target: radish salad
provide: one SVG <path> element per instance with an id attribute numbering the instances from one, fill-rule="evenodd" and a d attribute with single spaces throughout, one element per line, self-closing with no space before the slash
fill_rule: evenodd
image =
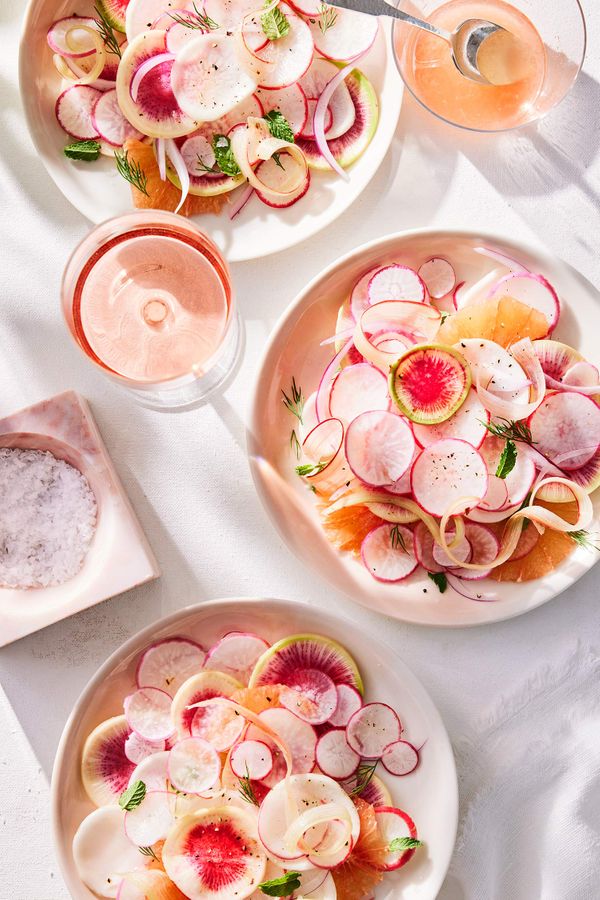
<path id="1" fill-rule="evenodd" d="M 405 724 L 388 704 L 365 700 L 362 676 L 347 650 L 326 636 L 311 634 L 291 635 L 271 645 L 257 634 L 230 631 L 207 650 L 186 637 L 169 638 L 149 646 L 139 657 L 132 689 L 122 700 L 122 712 L 97 725 L 87 738 L 81 756 L 81 779 L 94 809 L 80 824 L 73 839 L 73 857 L 81 879 L 95 895 L 123 900 L 229 900 L 236 898 L 283 896 L 316 900 L 367 900 L 387 874 L 406 865 L 421 845 L 412 816 L 394 805 L 389 788 L 379 776 L 408 777 L 419 765 L 420 750 L 406 738 Z"/>
<path id="2" fill-rule="evenodd" d="M 153 143 L 159 184 L 171 182 L 181 193 L 178 212 L 188 195 L 211 198 L 239 189 L 229 214 L 234 217 L 254 193 L 271 207 L 289 207 L 309 190 L 311 169 L 326 171 L 347 180 L 346 169 L 362 155 L 377 128 L 378 100 L 371 83 L 354 65 L 367 54 L 378 34 L 378 18 L 328 6 L 321 0 L 179 0 L 99 0 L 91 16 L 72 15 L 55 21 L 47 35 L 55 66 L 64 79 L 55 109 L 59 124 L 73 140 L 64 150 L 69 158 L 92 161 L 102 154 L 116 157 L 117 169 L 135 187 L 134 198 L 157 193 L 156 205 L 160 205 L 160 190 L 129 151 L 138 141 Z"/>
<path id="3" fill-rule="evenodd" d="M 589 529 L 595 517 L 590 495 L 600 484 L 600 380 L 598 370 L 574 348 L 554 338 L 562 308 L 556 291 L 543 274 L 529 271 L 522 263 L 484 246 L 468 251 L 495 268 L 467 282 L 458 279 L 452 259 L 437 257 L 378 265 L 362 274 L 341 306 L 330 337 L 320 343 L 333 350 L 312 391 L 305 392 L 294 376 L 282 399 L 293 426 L 289 442 L 296 471 L 314 494 L 324 531 L 337 548 L 354 553 L 374 579 L 395 584 L 424 569 L 442 594 L 448 586 L 471 600 L 494 600 L 497 596 L 487 579 L 522 581 L 544 576 L 580 544 L 593 553 L 597 549 Z"/>

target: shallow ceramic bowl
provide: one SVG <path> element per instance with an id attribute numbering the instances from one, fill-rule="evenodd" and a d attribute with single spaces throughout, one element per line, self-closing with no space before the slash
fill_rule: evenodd
<path id="1" fill-rule="evenodd" d="M 376 894 L 377 900 L 389 900 L 402 896 L 403 900 L 434 900 L 445 877 L 455 841 L 458 799 L 456 775 L 452 750 L 440 716 L 425 690 L 392 649 L 370 636 L 352 622 L 304 603 L 283 600 L 246 598 L 211 601 L 178 611 L 143 630 L 129 640 L 107 660 L 90 681 L 78 700 L 66 725 L 58 748 L 52 779 L 52 813 L 56 851 L 65 881 L 74 900 L 91 900 L 95 896 L 81 883 L 74 865 L 71 849 L 73 836 L 80 822 L 94 808 L 86 796 L 80 778 L 81 751 L 86 737 L 99 722 L 122 711 L 122 699 L 134 686 L 136 663 L 140 652 L 153 641 L 175 635 L 190 636 L 207 648 L 226 632 L 242 628 L 259 633 L 271 642 L 290 634 L 301 632 L 318 632 L 332 637 L 346 646 L 358 663 L 364 679 L 366 697 L 390 703 L 397 710 L 405 726 L 407 738 L 419 746 L 425 741 L 418 770 L 403 778 L 385 777 L 396 804 L 406 809 L 414 819 L 426 846 L 404 868 L 386 877 Z"/>
<path id="2" fill-rule="evenodd" d="M 411 576 L 406 581 L 392 584 L 375 581 L 356 557 L 336 551 L 323 534 L 313 497 L 295 471 L 296 459 L 290 448 L 290 435 L 294 420 L 282 402 L 282 390 L 289 391 L 292 375 L 306 396 L 315 391 L 325 366 L 332 354 L 331 345 L 320 347 L 320 341 L 335 334 L 337 310 L 361 275 L 373 266 L 398 261 L 417 266 L 433 255 L 447 256 L 456 265 L 458 281 L 471 280 L 496 267 L 496 263 L 472 252 L 473 246 L 490 246 L 519 259 L 531 270 L 543 273 L 557 289 L 562 301 L 562 315 L 554 336 L 580 350 L 594 365 L 600 365 L 600 309 L 598 293 L 585 279 L 564 263 L 541 250 L 495 236 L 462 231 L 438 231 L 423 229 L 385 237 L 364 245 L 343 257 L 311 281 L 285 312 L 274 329 L 262 360 L 255 386 L 248 435 L 248 449 L 255 485 L 278 531 L 294 553 L 321 576 L 352 599 L 379 612 L 413 623 L 446 626 L 464 626 L 503 620 L 535 608 L 568 588 L 596 562 L 597 554 L 579 546 L 553 573 L 539 580 L 520 584 L 498 584 L 488 579 L 477 582 L 477 590 L 492 592 L 499 598 L 493 602 L 479 602 L 464 598 L 449 589 L 442 595 L 422 571 Z M 595 499 L 596 525 L 600 520 L 600 490 Z"/>

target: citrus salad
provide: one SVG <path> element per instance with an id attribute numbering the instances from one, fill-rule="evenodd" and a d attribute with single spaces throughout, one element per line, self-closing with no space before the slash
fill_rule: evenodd
<path id="1" fill-rule="evenodd" d="M 64 85 L 54 107 L 59 124 L 73 140 L 64 150 L 71 159 L 93 161 L 103 154 L 115 157 L 119 173 L 130 182 L 135 206 L 170 209 L 186 214 L 220 209 L 225 196 L 240 187 L 229 212 L 233 218 L 254 194 L 269 207 L 289 207 L 309 190 L 311 170 L 329 171 L 347 180 L 347 169 L 366 149 L 378 124 L 378 101 L 371 83 L 355 65 L 370 49 L 378 35 L 378 18 L 328 6 L 323 0 L 266 1 L 253 0 L 99 0 L 91 16 L 73 15 L 55 21 L 46 36 Z"/>
<path id="2" fill-rule="evenodd" d="M 394 805 L 389 789 L 376 772 L 408 777 L 418 766 L 420 750 L 408 740 L 397 712 L 383 702 L 365 702 L 363 682 L 356 664 L 345 648 L 325 636 L 310 634 L 288 636 L 272 645 L 252 632 L 229 632 L 206 652 L 195 641 L 179 636 L 150 645 L 140 656 L 131 690 L 122 700 L 123 712 L 99 724 L 87 738 L 82 752 L 81 777 L 87 796 L 97 808 L 81 822 L 73 839 L 73 858 L 82 881 L 98 896 L 130 900 L 225 900 L 279 896 L 317 900 L 367 900 L 387 873 L 405 866 L 421 845 L 412 816 Z"/>
<path id="3" fill-rule="evenodd" d="M 547 279 L 514 259 L 483 246 L 471 251 L 494 261 L 495 268 L 466 282 L 458 279 L 452 259 L 435 257 L 377 266 L 362 274 L 341 306 L 330 337 L 321 343 L 334 348 L 314 391 L 306 397 L 294 377 L 282 399 L 295 424 L 289 438 L 297 473 L 313 491 L 324 530 L 337 549 L 354 554 L 374 579 L 395 584 L 424 569 L 442 593 L 449 587 L 471 600 L 494 600 L 498 595 L 480 580 L 525 581 L 546 576 L 579 546 L 597 550 L 589 530 L 595 516 L 590 495 L 600 484 L 600 380 L 598 370 L 575 349 L 553 337 L 562 311 L 558 295 Z"/>

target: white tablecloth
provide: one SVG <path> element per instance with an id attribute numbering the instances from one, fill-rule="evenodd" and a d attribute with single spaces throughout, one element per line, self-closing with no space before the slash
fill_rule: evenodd
<path id="1" fill-rule="evenodd" d="M 3 273 L 0 312 L 0 415 L 72 387 L 89 399 L 106 443 L 163 569 L 163 578 L 17 642 L 0 653 L 0 900 L 65 900 L 68 896 L 53 856 L 48 807 L 48 787 L 56 745 L 73 702 L 98 665 L 131 634 L 162 615 L 190 603 L 219 596 L 281 596 L 329 603 L 391 644 L 423 682 L 438 705 L 463 765 L 470 759 L 465 737 L 487 740 L 488 717 L 512 706 L 511 695 L 528 697 L 526 683 L 539 684 L 540 669 L 583 654 L 598 634 L 598 570 L 591 572 L 562 597 L 524 617 L 491 627 L 452 631 L 418 628 L 387 621 L 354 605 L 324 585 L 292 557 L 273 530 L 254 491 L 245 457 L 244 422 L 258 358 L 274 321 L 305 282 L 336 256 L 367 240 L 392 231 L 427 225 L 476 228 L 544 243 L 600 287 L 600 160 L 597 153 L 600 134 L 600 57 L 593 41 L 583 73 L 569 99 L 536 131 L 500 136 L 471 135 L 443 126 L 407 97 L 394 144 L 368 189 L 340 221 L 298 248 L 268 259 L 234 266 L 233 274 L 247 333 L 245 358 L 234 384 L 211 406 L 172 417 L 140 408 L 93 370 L 68 339 L 59 310 L 59 280 L 67 255 L 89 225 L 62 197 L 37 160 L 24 123 L 17 86 L 17 42 L 24 2 L 0 0 L 0 148 L 0 265 Z M 593 900 L 600 878 L 599 853 L 581 861 L 596 888 L 591 894 L 559 889 L 551 879 L 560 845 L 532 841 L 529 863 L 540 876 L 526 900 Z M 502 900 L 522 896 L 517 872 L 514 892 L 490 890 L 473 878 L 473 856 L 460 851 L 441 895 L 444 900 Z M 585 0 L 590 36 L 600 36 L 600 6 Z M 522 740 L 535 742 L 540 718 L 525 716 L 519 731 Z M 467 770 L 464 782 L 468 797 L 474 797 L 478 787 Z M 486 842 L 479 844 L 481 872 L 489 865 Z M 494 776 L 483 768 L 481 778 Z"/>

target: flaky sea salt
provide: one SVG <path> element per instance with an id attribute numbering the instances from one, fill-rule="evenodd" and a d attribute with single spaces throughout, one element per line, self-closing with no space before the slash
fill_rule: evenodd
<path id="1" fill-rule="evenodd" d="M 62 584 L 76 575 L 82 566 L 95 531 L 97 510 L 96 500 L 87 480 L 77 468 L 45 451 L 22 449 L 0 448 L 0 585 L 6 587 L 31 588 Z"/>

